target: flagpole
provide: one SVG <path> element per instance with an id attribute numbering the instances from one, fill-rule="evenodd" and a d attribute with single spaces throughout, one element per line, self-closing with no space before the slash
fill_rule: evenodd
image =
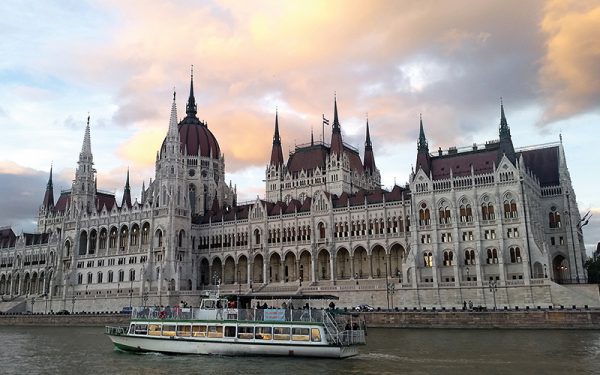
<path id="1" fill-rule="evenodd" d="M 324 132 L 325 118 L 323 113 L 322 115 L 322 141 L 323 145 L 325 144 L 324 141 Z"/>

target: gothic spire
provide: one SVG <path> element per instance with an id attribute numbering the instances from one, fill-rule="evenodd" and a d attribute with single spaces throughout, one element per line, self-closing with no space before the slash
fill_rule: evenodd
<path id="1" fill-rule="evenodd" d="M 128 206 L 126 207 L 130 207 L 132 206 L 131 201 L 131 193 L 129 181 L 129 167 L 127 171 L 126 183 L 124 188 L 124 192 L 121 207 Z"/>
<path id="2" fill-rule="evenodd" d="M 419 137 L 417 145 L 417 150 L 416 171 L 422 169 L 425 173 L 425 174 L 429 175 L 430 169 L 430 164 L 431 160 L 430 158 L 427 139 L 426 139 L 421 114 L 420 117 L 420 122 Z"/>
<path id="3" fill-rule="evenodd" d="M 280 137 L 279 133 L 278 120 L 278 112 L 276 109 L 275 127 L 272 146 L 272 150 L 270 162 L 270 165 L 279 166 L 283 164 L 283 156 Z"/>
<path id="4" fill-rule="evenodd" d="M 506 118 L 503 105 L 502 98 L 501 99 L 501 115 L 499 133 L 499 150 L 497 160 L 499 162 L 505 154 L 507 157 L 513 164 L 516 163 L 516 156 L 513 145 L 509 127 Z"/>
<path id="5" fill-rule="evenodd" d="M 501 111 L 500 128 L 499 133 L 500 131 L 500 137 L 505 136 L 509 136 L 510 138 L 510 129 L 507 123 L 503 105 L 502 98 L 501 99 Z"/>
<path id="6" fill-rule="evenodd" d="M 422 115 L 420 115 L 420 126 L 418 144 L 418 151 L 420 152 L 424 152 L 428 153 L 429 152 L 428 148 L 428 144 L 427 140 L 425 136 L 422 119 Z"/>
<path id="7" fill-rule="evenodd" d="M 368 119 L 367 117 L 366 128 L 366 138 L 365 142 L 364 161 L 364 171 L 371 175 L 376 171 L 376 167 L 374 157 L 372 145 L 370 138 L 370 135 Z"/>
<path id="8" fill-rule="evenodd" d="M 343 150 L 343 145 L 341 131 L 341 127 L 339 123 L 338 111 L 337 106 L 337 98 L 334 94 L 334 120 L 332 128 L 331 145 L 331 152 L 338 155 L 338 157 L 341 157 Z"/>
<path id="9" fill-rule="evenodd" d="M 42 206 L 46 209 L 50 209 L 54 206 L 53 189 L 53 184 L 52 179 L 53 169 L 52 164 L 51 166 L 48 183 L 47 184 L 46 191 L 44 197 Z"/>
<path id="10" fill-rule="evenodd" d="M 92 155 L 91 146 L 90 125 L 90 116 L 88 113 L 87 123 L 85 131 L 84 139 L 81 152 L 81 155 L 90 156 Z"/>
<path id="11" fill-rule="evenodd" d="M 174 89 L 173 94 L 173 100 L 171 110 L 169 125 L 168 133 L 167 137 L 170 138 L 177 139 L 178 135 L 177 111 L 176 102 L 176 93 Z"/>
<path id="12" fill-rule="evenodd" d="M 197 114 L 197 107 L 194 95 L 193 84 L 193 64 L 191 68 L 190 93 L 189 94 L 188 102 L 186 106 L 186 113 L 188 117 L 195 117 Z"/>

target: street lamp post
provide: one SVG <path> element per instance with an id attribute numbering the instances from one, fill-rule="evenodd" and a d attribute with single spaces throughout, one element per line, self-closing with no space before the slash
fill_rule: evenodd
<path id="1" fill-rule="evenodd" d="M 132 299 L 133 285 L 133 281 L 132 279 L 130 283 L 129 296 L 129 307 L 131 311 L 132 305 Z"/>
<path id="2" fill-rule="evenodd" d="M 544 278 L 548 278 L 547 270 L 547 266 L 545 263 L 544 265 Z"/>
<path id="3" fill-rule="evenodd" d="M 45 310 L 44 314 L 47 314 L 47 310 L 48 298 L 48 294 L 46 293 L 44 293 L 45 306 Z"/>
<path id="4" fill-rule="evenodd" d="M 31 300 L 32 314 L 34 311 L 35 297 L 32 297 Z"/>
<path id="5" fill-rule="evenodd" d="M 466 267 L 467 279 L 467 281 L 470 281 L 469 273 L 470 271 L 469 272 L 469 267 Z"/>
<path id="6" fill-rule="evenodd" d="M 494 281 L 490 280 L 489 285 L 490 292 L 494 293 L 493 294 L 494 308 L 495 311 L 497 307 L 496 302 L 496 297 L 497 285 L 496 281 Z"/>
<path id="7" fill-rule="evenodd" d="M 76 298 L 74 290 L 74 284 L 72 287 L 72 307 L 71 314 L 75 313 L 74 312 L 74 308 L 76 300 Z"/>

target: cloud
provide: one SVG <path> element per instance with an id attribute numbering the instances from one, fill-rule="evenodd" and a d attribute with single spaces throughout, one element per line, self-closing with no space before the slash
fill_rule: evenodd
<path id="1" fill-rule="evenodd" d="M 19 232 L 21 229 L 27 231 L 33 231 L 35 227 L 35 219 L 33 219 L 43 200 L 48 177 L 47 173 L 37 171 L 11 163 L 0 162 L 0 194 L 3 198 L 0 202 L 0 226 L 12 226 L 14 231 Z M 65 182 L 60 180 L 54 179 L 55 187 Z M 59 190 L 55 188 L 55 199 L 58 199 Z"/>
<path id="2" fill-rule="evenodd" d="M 598 36 L 600 32 L 600 3 L 588 1 L 565 1 L 561 0 L 546 2 L 544 18 L 541 24 L 542 29 L 547 36 L 546 49 L 539 75 L 541 89 L 546 99 L 544 115 L 541 120 L 542 124 L 567 118 L 585 111 L 598 111 L 600 108 L 598 100 L 600 96 L 600 43 Z"/>

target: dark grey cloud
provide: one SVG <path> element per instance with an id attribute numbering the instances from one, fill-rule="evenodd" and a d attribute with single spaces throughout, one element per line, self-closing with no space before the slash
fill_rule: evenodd
<path id="1" fill-rule="evenodd" d="M 48 173 L 38 172 L 40 173 L 21 175 L 0 173 L 0 194 L 3 198 L 0 201 L 0 226 L 11 226 L 15 232 L 26 231 L 32 231 L 35 227 L 35 222 L 39 208 L 43 200 L 48 178 Z M 57 186 L 70 186 L 70 182 L 57 180 L 55 175 L 53 179 L 55 188 L 54 191 L 55 203 L 60 195 L 60 191 Z"/>

